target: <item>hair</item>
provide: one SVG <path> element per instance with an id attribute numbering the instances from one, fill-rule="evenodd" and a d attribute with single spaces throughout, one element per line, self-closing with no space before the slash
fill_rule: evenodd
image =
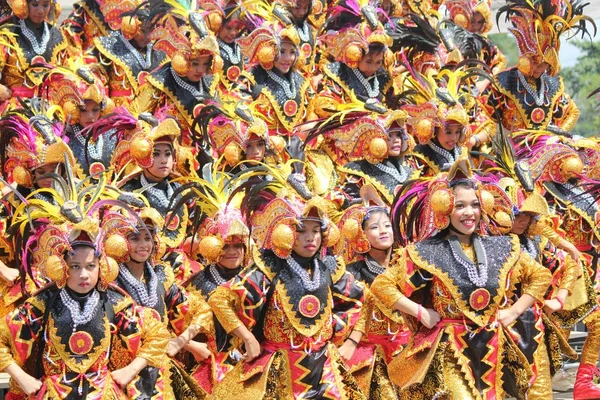
<path id="1" fill-rule="evenodd" d="M 76 249 L 83 248 L 90 248 L 94 250 L 94 256 L 96 259 L 100 257 L 100 253 L 94 244 L 90 242 L 84 241 L 75 241 L 70 244 L 72 249 L 71 251 L 67 251 L 62 255 L 66 262 L 67 257 L 68 258 L 72 258 L 74 256 Z"/>
<path id="2" fill-rule="evenodd" d="M 367 207 L 367 211 L 364 217 L 361 225 L 363 230 L 364 230 L 368 222 L 371 218 L 373 215 L 382 213 L 383 214 L 389 217 L 390 217 L 390 215 L 389 211 L 386 207 L 378 206 Z"/>
<path id="3" fill-rule="evenodd" d="M 460 179 L 451 180 L 453 181 L 449 182 L 449 187 L 453 189 L 453 190 L 459 187 L 466 189 L 471 189 L 476 190 L 477 188 L 477 183 L 474 181 L 470 179 L 462 178 L 458 178 Z"/>
<path id="4" fill-rule="evenodd" d="M 376 55 L 380 54 L 385 52 L 386 48 L 385 44 L 376 42 L 377 43 L 371 43 L 369 46 L 367 54 Z"/>

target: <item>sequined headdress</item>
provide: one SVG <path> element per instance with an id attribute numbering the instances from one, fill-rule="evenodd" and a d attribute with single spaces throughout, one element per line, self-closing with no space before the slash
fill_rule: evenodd
<path id="1" fill-rule="evenodd" d="M 140 31 L 141 27 L 145 24 L 153 26 L 157 23 L 164 17 L 171 7 L 169 4 L 161 2 L 137 0 L 98 0 L 100 10 L 104 17 L 104 20 L 112 30 L 121 32 L 123 36 L 126 40 L 130 40 L 136 36 Z"/>
<path id="2" fill-rule="evenodd" d="M 581 33 L 582 35 L 589 34 L 587 27 L 588 22 L 594 29 L 595 36 L 595 24 L 591 18 L 582 14 L 587 3 L 577 0 L 508 0 L 506 5 L 499 9 L 497 13 L 497 19 L 506 12 L 506 18 L 513 25 L 509 29 L 516 39 L 519 49 L 520 56 L 517 67 L 524 75 L 529 75 L 534 64 L 545 62 L 549 64 L 549 75 L 556 75 L 560 70 L 559 52 L 561 36 L 568 32 L 573 36 Z"/>
<path id="3" fill-rule="evenodd" d="M 178 75 L 185 76 L 189 70 L 191 60 L 204 56 L 212 56 L 212 61 L 210 69 L 212 75 L 219 73 L 222 69 L 223 62 L 220 56 L 220 52 L 216 38 L 213 33 L 209 30 L 201 13 L 185 8 L 175 1 L 167 1 L 173 7 L 170 12 L 153 31 L 151 37 L 156 40 L 154 48 L 165 52 L 171 60 L 171 66 Z"/>
<path id="4" fill-rule="evenodd" d="M 54 282 L 60 287 L 64 287 L 68 276 L 68 267 L 64 258 L 65 254 L 72 251 L 74 246 L 80 243 L 93 248 L 100 259 L 100 277 L 99 288 L 103 290 L 115 279 L 118 273 L 118 266 L 115 260 L 107 256 L 103 246 L 102 233 L 98 217 L 101 209 L 108 206 L 119 206 L 128 207 L 127 204 L 139 205 L 143 203 L 136 197 L 123 194 L 115 188 L 107 186 L 107 178 L 104 174 L 94 183 L 88 179 L 76 183 L 69 162 L 65 162 L 65 178 L 54 174 L 48 174 L 55 182 L 56 189 L 44 188 L 35 191 L 17 207 L 11 223 L 22 232 L 35 221 L 37 226 L 22 250 L 23 268 L 30 273 L 29 263 L 33 266 L 40 266 L 42 276 Z"/>
<path id="5" fill-rule="evenodd" d="M 277 21 L 267 22 L 262 26 L 255 29 L 248 35 L 237 40 L 242 49 L 243 54 L 247 58 L 249 67 L 259 64 L 266 70 L 272 69 L 274 62 L 279 55 L 282 41 L 291 42 L 294 46 L 298 47 L 300 43 L 300 39 L 296 29 L 293 25 L 285 25 Z"/>
<path id="6" fill-rule="evenodd" d="M 443 129 L 447 123 L 457 123 L 463 126 L 463 133 L 460 138 L 461 144 L 471 136 L 467 111 L 475 104 L 474 98 L 468 91 L 463 78 L 467 76 L 467 71 L 459 69 L 453 71 L 445 70 L 437 74 L 430 70 L 426 75 L 416 74 L 407 77 L 404 83 L 408 93 L 409 104 L 401 108 L 409 114 L 407 122 L 409 133 L 421 144 L 426 144 L 434 137 L 436 128 Z"/>
<path id="7" fill-rule="evenodd" d="M 457 160 L 448 172 L 444 172 L 433 178 L 423 178 L 405 185 L 396 196 L 392 208 L 392 219 L 396 240 L 405 245 L 412 242 L 421 241 L 449 227 L 450 217 L 454 209 L 454 200 L 453 187 L 461 181 L 474 187 L 480 203 L 481 213 L 480 230 L 484 231 L 495 228 L 490 225 L 496 220 L 505 220 L 510 217 L 510 200 L 502 189 L 493 183 L 486 183 L 472 173 L 468 158 L 464 156 Z M 489 215 L 495 216 L 490 220 Z"/>
<path id="8" fill-rule="evenodd" d="M 109 98 L 106 87 L 107 79 L 102 73 L 100 65 L 82 65 L 78 62 L 72 64 L 69 69 L 61 67 L 54 67 L 50 72 L 41 87 L 41 95 L 49 101 L 49 103 L 60 106 L 63 112 L 65 122 L 75 124 L 79 122 L 79 109 L 85 105 L 85 101 L 93 101 L 102 107 L 103 112 L 108 112 L 112 111 L 113 106 L 112 102 Z"/>
<path id="9" fill-rule="evenodd" d="M 319 221 L 321 225 L 323 247 L 333 246 L 339 239 L 339 232 L 334 224 L 329 220 L 328 212 L 334 207 L 321 197 L 312 195 L 309 190 L 292 175 L 286 176 L 277 170 L 266 165 L 256 168 L 252 168 L 239 176 L 240 181 L 246 180 L 245 184 L 239 187 L 245 189 L 244 198 L 241 204 L 241 210 L 251 228 L 251 235 L 258 248 L 271 250 L 280 258 L 290 257 L 297 235 L 296 228 L 301 225 L 303 220 L 310 219 Z M 247 181 L 246 179 L 257 175 L 272 176 L 272 180 Z"/>
<path id="10" fill-rule="evenodd" d="M 62 138 L 62 129 L 45 115 L 31 109 L 15 110 L 7 113 L 0 120 L 0 129 L 2 136 L 0 144 L 3 173 L 7 180 L 29 188 L 33 187 L 33 170 L 46 164 L 64 163 L 67 159 L 71 165 L 75 165 L 75 159 L 71 150 Z M 77 169 L 76 174 L 82 177 L 83 171 Z"/>
<path id="11" fill-rule="evenodd" d="M 484 24 L 482 28 L 478 33 L 483 34 L 489 32 L 492 27 L 492 21 L 491 0 L 445 0 L 444 5 L 448 11 L 450 18 L 454 23 L 463 28 L 467 29 L 473 17 L 474 13 L 480 13 L 484 19 Z"/>

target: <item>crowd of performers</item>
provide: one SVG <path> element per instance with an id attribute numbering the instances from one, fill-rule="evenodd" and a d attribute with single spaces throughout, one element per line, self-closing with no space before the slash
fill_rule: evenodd
<path id="1" fill-rule="evenodd" d="M 173 0 L 81 0 L 62 23 L 56 24 L 61 9 L 53 0 L 5 0 L 0 27 L 0 152 L 2 200 L 0 215 L 0 369 L 11 376 L 9 399 L 500 399 L 551 399 L 551 379 L 566 358 L 579 356 L 568 344 L 570 328 L 583 320 L 588 330 L 574 389 L 574 399 L 600 399 L 600 327 L 598 257 L 600 242 L 600 140 L 570 134 L 580 114 L 559 77 L 560 41 L 577 34 L 593 36 L 596 28 L 579 0 L 509 0 L 497 13 L 508 21 L 519 50 L 518 66 L 507 69 L 505 57 L 487 38 L 493 19 L 489 0 L 288 0 L 232 2 L 209 0 L 187 5 Z"/>

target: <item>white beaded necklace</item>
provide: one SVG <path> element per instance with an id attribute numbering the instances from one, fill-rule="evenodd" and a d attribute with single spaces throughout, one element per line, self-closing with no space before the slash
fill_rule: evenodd
<path id="1" fill-rule="evenodd" d="M 199 99 L 204 97 L 204 90 L 202 85 L 203 77 L 199 83 L 197 88 L 186 82 L 176 73 L 172 67 L 170 69 L 173 76 L 177 84 L 182 88 L 188 91 L 194 98 Z"/>
<path id="2" fill-rule="evenodd" d="M 404 182 L 406 179 L 408 174 L 401 166 L 400 170 L 397 169 L 389 166 L 382 163 L 377 163 L 379 164 L 374 164 L 374 166 L 383 172 L 393 176 L 398 182 Z"/>
<path id="3" fill-rule="evenodd" d="M 289 82 L 271 71 L 272 70 L 267 70 L 267 75 L 274 81 L 282 87 L 288 99 L 296 99 L 297 92 L 294 79 L 291 77 Z"/>
<path id="4" fill-rule="evenodd" d="M 523 86 L 529 95 L 533 98 L 536 105 L 541 107 L 544 103 L 545 95 L 545 80 L 546 72 L 543 73 L 540 78 L 540 86 L 538 91 L 531 86 L 524 75 L 522 74 L 520 70 L 517 70 L 518 77 L 520 82 Z"/>
<path id="5" fill-rule="evenodd" d="M 101 135 L 95 145 L 93 142 L 88 142 L 88 146 L 87 149 L 92 157 L 92 158 L 97 160 L 101 159 L 101 150 L 103 146 L 103 138 Z M 81 133 L 81 129 L 77 126 L 73 126 L 73 132 L 75 137 L 85 149 L 86 145 L 86 140 Z"/>
<path id="6" fill-rule="evenodd" d="M 429 143 L 428 141 L 428 146 L 436 153 L 444 158 L 448 163 L 453 164 L 456 160 L 460 154 L 459 155 L 458 149 L 456 146 L 452 149 L 453 153 L 450 153 L 450 152 L 434 143 L 434 142 L 430 141 Z"/>
<path id="7" fill-rule="evenodd" d="M 33 31 L 26 26 L 25 20 L 21 19 L 20 22 L 20 27 L 23 33 L 28 40 L 31 44 L 34 51 L 37 55 L 42 55 L 45 53 L 50 37 L 48 25 L 45 21 L 43 24 L 43 32 L 42 37 L 39 43 Z"/>
<path id="8" fill-rule="evenodd" d="M 479 268 L 473 263 L 466 260 L 462 257 L 458 255 L 455 246 L 461 246 L 457 241 L 453 241 L 449 241 L 452 255 L 455 260 L 464 267 L 466 268 L 469 280 L 477 287 L 485 287 L 487 283 L 488 277 L 488 263 L 487 254 L 484 245 L 480 241 L 484 260 L 483 259 L 483 263 L 478 261 Z"/>
<path id="9" fill-rule="evenodd" d="M 373 80 L 373 84 L 372 86 L 360 71 L 356 68 L 351 68 L 356 77 L 363 86 L 368 94 L 369 98 L 377 98 L 380 92 L 379 83 L 378 79 L 374 75 Z"/>
<path id="10" fill-rule="evenodd" d="M 168 181 L 166 183 L 166 195 L 163 190 L 155 188 L 154 186 L 147 188 L 146 191 L 157 198 L 160 204 L 158 205 L 164 208 L 168 208 L 171 199 L 173 195 L 174 191 Z M 143 173 L 140 177 L 140 182 L 143 187 L 150 185 L 150 184 Z"/>
<path id="11" fill-rule="evenodd" d="M 295 260 L 290 256 L 285 259 L 288 265 L 293 272 L 301 279 L 303 288 L 308 291 L 315 291 L 320 285 L 320 277 L 321 273 L 316 257 L 313 261 L 314 264 L 312 281 L 308 272 Z"/>
<path id="12" fill-rule="evenodd" d="M 221 40 L 221 39 L 217 38 L 217 41 L 219 46 L 227 55 L 232 64 L 238 64 L 241 60 L 241 52 L 240 47 L 235 45 L 231 46 Z"/>
<path id="13" fill-rule="evenodd" d="M 142 306 L 151 308 L 155 307 L 158 301 L 157 289 L 158 285 L 158 279 L 152 267 L 147 262 L 144 267 L 144 269 L 149 271 L 150 277 L 148 288 L 144 285 L 144 283 L 135 278 L 124 264 L 120 264 L 119 269 L 119 273 L 129 285 L 131 285 L 138 295 L 140 301 L 139 301 Z"/>
<path id="14" fill-rule="evenodd" d="M 85 325 L 93 319 L 99 306 L 99 302 L 100 296 L 97 290 L 93 290 L 87 299 L 84 306 L 83 312 L 81 311 L 80 304 L 70 296 L 64 288 L 60 292 L 60 296 L 63 303 L 70 312 L 73 323 L 73 332 L 75 332 L 78 325 Z"/>
<path id="15" fill-rule="evenodd" d="M 223 279 L 217 270 L 215 264 L 211 264 L 209 267 L 209 272 L 211 275 L 213 279 L 218 286 L 222 285 L 227 282 L 224 278 Z"/>
<path id="16" fill-rule="evenodd" d="M 369 271 L 376 275 L 379 275 L 385 272 L 385 267 L 383 267 L 377 262 L 373 260 L 373 262 L 368 255 L 365 258 L 365 262 L 367 267 Z"/>
<path id="17" fill-rule="evenodd" d="M 151 63 L 151 55 L 153 46 L 153 42 L 147 45 L 146 54 L 144 59 L 138 50 L 131 44 L 129 40 L 126 40 L 120 33 L 119 35 L 120 39 L 131 53 L 136 59 L 144 70 L 150 69 Z"/>
<path id="18" fill-rule="evenodd" d="M 305 20 L 301 28 L 297 27 L 297 31 L 299 36 L 302 41 L 306 43 L 310 41 L 310 30 L 308 25 Z"/>

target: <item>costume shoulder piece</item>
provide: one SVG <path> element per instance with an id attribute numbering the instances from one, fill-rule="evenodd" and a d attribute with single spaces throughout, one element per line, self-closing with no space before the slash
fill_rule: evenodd
<path id="1" fill-rule="evenodd" d="M 164 65 L 154 72 L 146 77 L 147 81 L 153 86 L 166 95 L 170 101 L 175 105 L 177 109 L 188 121 L 193 121 L 194 109 L 200 100 L 190 91 L 180 86 L 176 81 L 174 76 L 175 72 L 171 68 L 170 63 Z"/>
<path id="2" fill-rule="evenodd" d="M 355 96 L 363 101 L 372 98 L 382 101 L 383 99 L 383 93 L 388 89 L 391 84 L 390 76 L 386 73 L 378 74 L 376 78 L 377 80 L 378 94 L 375 96 L 371 96 L 367 90 L 367 89 L 359 77 L 360 72 L 356 73 L 346 65 L 340 62 L 332 62 L 334 63 L 327 64 L 324 69 L 325 74 L 341 87 L 346 93 L 354 92 Z M 371 82 L 371 90 L 374 90 Z M 361 78 L 368 82 L 365 78 Z"/>
<path id="3" fill-rule="evenodd" d="M 555 103 L 559 99 L 563 92 L 563 86 L 562 79 L 558 76 L 553 77 L 543 73 L 540 79 L 540 88 L 536 88 L 531 86 L 517 68 L 514 68 L 497 74 L 497 82 L 498 90 L 512 100 L 524 120 L 531 129 L 544 128 L 550 123 Z"/>
<path id="4" fill-rule="evenodd" d="M 291 131 L 302 121 L 305 115 L 306 105 L 306 95 L 310 82 L 297 72 L 293 71 L 290 75 L 291 84 L 286 80 L 278 76 L 276 80 L 267 76 L 263 81 L 263 88 L 261 92 L 269 101 L 279 120 L 286 130 Z"/>

